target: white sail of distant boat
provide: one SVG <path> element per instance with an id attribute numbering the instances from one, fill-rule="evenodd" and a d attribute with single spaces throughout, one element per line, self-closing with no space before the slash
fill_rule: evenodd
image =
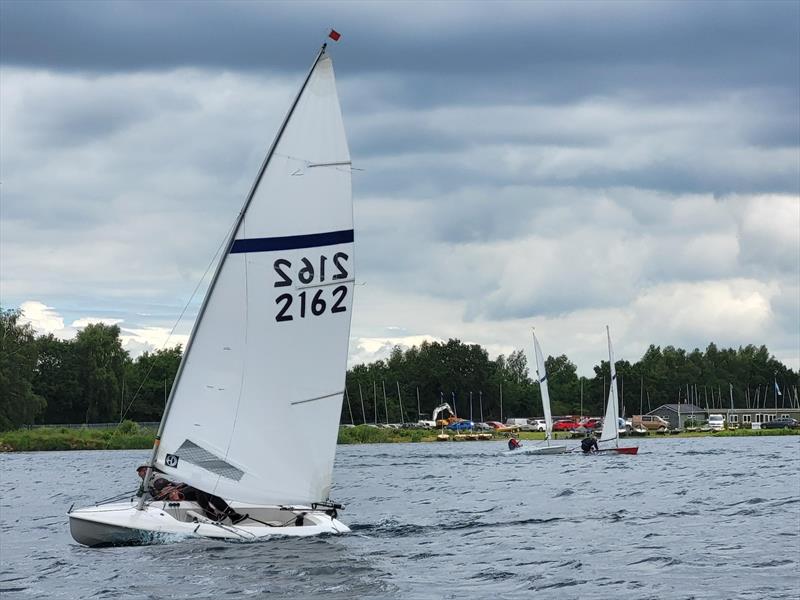
<path id="1" fill-rule="evenodd" d="M 558 454 L 566 451 L 566 446 L 551 443 L 553 425 L 545 360 L 534 330 L 533 335 L 536 375 L 539 384 L 546 427 L 545 432 L 545 445 L 539 445 L 531 446 L 525 445 L 513 450 L 511 450 L 505 454 Z"/>
<path id="2" fill-rule="evenodd" d="M 157 469 L 163 476 L 226 500 L 241 515 L 250 515 L 241 523 L 213 521 L 203 516 L 196 503 L 153 501 L 143 494 L 139 500 L 70 511 L 72 537 L 86 546 L 148 542 L 154 533 L 182 533 L 217 538 L 250 539 L 276 535 L 302 536 L 350 531 L 336 519 L 338 505 L 329 502 L 339 419 L 343 398 L 353 293 L 353 227 L 350 160 L 331 60 L 323 45 L 285 118 L 245 202 L 198 315 L 175 380 L 156 439 L 146 478 Z"/>
<path id="3" fill-rule="evenodd" d="M 603 422 L 599 443 L 603 443 L 614 444 L 611 448 L 601 448 L 601 451 L 605 450 L 609 450 L 624 454 L 636 454 L 638 451 L 638 447 L 620 447 L 619 442 L 619 424 L 618 409 L 617 384 L 617 378 L 614 355 L 611 341 L 609 328 L 607 327 L 608 350 L 611 378 L 606 410 Z"/>

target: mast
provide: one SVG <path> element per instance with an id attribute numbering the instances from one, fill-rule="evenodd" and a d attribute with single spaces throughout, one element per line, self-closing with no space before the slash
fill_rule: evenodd
<path id="1" fill-rule="evenodd" d="M 366 420 L 364 402 L 363 394 L 362 389 L 360 381 L 358 385 L 359 390 L 360 402 L 361 402 L 362 418 L 363 424 L 366 424 Z"/>
<path id="2" fill-rule="evenodd" d="M 473 421 L 473 393 L 474 392 L 470 391 L 470 421 Z"/>
<path id="3" fill-rule="evenodd" d="M 221 255 L 191 331 L 177 371 L 172 386 L 155 438 L 151 455 L 147 463 L 147 469 L 141 485 L 141 494 L 136 509 L 144 510 L 146 494 L 153 472 L 153 467 L 156 460 L 161 439 L 182 373 L 187 361 L 195 335 L 204 315 L 210 298 L 221 273 L 223 265 L 233 246 L 237 232 L 253 199 L 264 174 L 300 99 L 307 86 L 316 67 L 326 50 L 327 43 L 323 43 L 316 56 L 281 125 L 264 159 L 229 235 L 224 251 Z"/>
<path id="4" fill-rule="evenodd" d="M 603 377 L 603 390 L 602 401 L 607 401 L 606 388 L 606 379 L 604 374 Z"/>
<path id="5" fill-rule="evenodd" d="M 418 409 L 418 420 L 422 420 L 420 402 L 420 398 L 418 386 L 416 386 L 417 407 Z"/>
<path id="6" fill-rule="evenodd" d="M 389 421 L 388 409 L 388 405 L 385 386 L 385 382 L 386 381 L 382 380 L 382 386 L 384 403 L 385 413 L 386 424 L 388 425 Z"/>
<path id="7" fill-rule="evenodd" d="M 502 384 L 501 382 L 499 386 L 500 400 L 500 422 L 503 423 L 503 412 L 502 391 Z"/>
<path id="8" fill-rule="evenodd" d="M 345 388 L 345 395 L 347 402 L 348 409 L 351 421 L 351 424 L 355 425 L 354 424 L 354 420 L 348 391 L 346 385 Z"/>
<path id="9" fill-rule="evenodd" d="M 639 415 L 643 415 L 643 397 L 644 393 L 643 382 L 643 376 L 641 376 L 640 383 L 640 408 Z"/>
<path id="10" fill-rule="evenodd" d="M 777 371 L 775 371 L 774 374 L 774 389 L 773 387 L 774 404 L 777 416 L 777 407 L 778 409 L 777 400 L 778 391 L 777 378 Z"/>
<path id="11" fill-rule="evenodd" d="M 480 414 L 481 422 L 484 422 L 483 410 L 482 403 L 482 391 L 479 391 L 479 400 Z"/>
<path id="12" fill-rule="evenodd" d="M 405 424 L 403 413 L 401 394 L 399 383 L 399 381 L 396 381 L 397 390 L 398 396 L 398 401 L 400 409 L 401 424 Z"/>

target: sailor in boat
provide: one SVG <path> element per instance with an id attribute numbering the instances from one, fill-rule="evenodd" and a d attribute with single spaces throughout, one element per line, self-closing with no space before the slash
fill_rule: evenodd
<path id="1" fill-rule="evenodd" d="M 203 510 L 209 519 L 220 522 L 229 517 L 234 525 L 250 517 L 247 514 L 243 515 L 237 512 L 226 503 L 222 498 L 202 491 L 183 483 L 177 483 L 167 480 L 160 471 L 154 469 L 154 474 L 148 492 L 154 500 L 187 501 L 196 502 Z M 137 468 L 137 474 L 144 480 L 147 470 L 147 465 L 142 465 Z"/>
<path id="2" fill-rule="evenodd" d="M 520 442 L 514 437 L 511 437 L 508 442 L 508 446 L 509 450 L 514 450 L 521 447 L 522 446 Z"/>
<path id="3" fill-rule="evenodd" d="M 598 452 L 599 448 L 597 440 L 590 432 L 585 439 L 583 439 L 581 443 L 581 448 L 583 453 Z"/>

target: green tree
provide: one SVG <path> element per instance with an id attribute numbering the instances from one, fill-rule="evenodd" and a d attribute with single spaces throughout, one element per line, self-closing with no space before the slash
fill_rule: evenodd
<path id="1" fill-rule="evenodd" d="M 127 353 L 122 348 L 119 336 L 120 330 L 118 326 L 97 323 L 89 325 L 79 332 L 74 342 L 78 373 L 78 381 L 81 388 L 83 409 L 85 407 L 84 422 L 110 422 L 119 420 L 121 398 L 120 394 Z"/>
<path id="2" fill-rule="evenodd" d="M 82 391 L 78 381 L 78 371 L 75 353 L 75 346 L 74 342 L 57 339 L 51 334 L 37 338 L 35 343 L 38 351 L 38 358 L 33 385 L 35 393 L 45 399 L 48 403 L 42 419 L 47 423 L 75 423 L 83 421 L 85 414 L 82 398 Z"/>
<path id="3" fill-rule="evenodd" d="M 124 376 L 124 387 L 122 394 L 124 407 L 123 411 L 127 410 L 126 418 L 138 421 L 157 421 L 161 419 L 165 405 L 166 397 L 171 389 L 182 357 L 182 350 L 180 344 L 174 347 L 158 350 L 152 353 L 146 352 L 141 355 L 134 361 L 128 361 Z"/>
<path id="4" fill-rule="evenodd" d="M 19 319 L 21 314 L 19 310 L 5 310 L 0 307 L 0 430 L 17 428 L 25 424 L 32 424 L 37 416 L 44 410 L 46 403 L 42 398 L 34 393 L 32 384 L 35 374 L 37 359 L 37 351 L 34 332 L 30 324 L 20 324 Z"/>

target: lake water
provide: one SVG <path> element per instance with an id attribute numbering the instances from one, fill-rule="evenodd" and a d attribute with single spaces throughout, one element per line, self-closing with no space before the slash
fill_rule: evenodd
<path id="1" fill-rule="evenodd" d="M 53 452 L 0 455 L 0 594 L 4 598 L 221 598 L 226 597 L 323 598 L 660 598 L 800 598 L 800 436 L 776 437 L 668 439 L 641 440 L 639 456 L 501 456 L 502 442 L 339 446 L 336 465 L 334 498 L 348 505 L 341 517 L 353 530 L 352 535 L 239 543 L 189 539 L 155 546 L 97 549 L 80 548 L 70 537 L 66 511 L 73 502 L 80 506 L 136 487 L 134 467 L 148 456 L 144 451 Z"/>

